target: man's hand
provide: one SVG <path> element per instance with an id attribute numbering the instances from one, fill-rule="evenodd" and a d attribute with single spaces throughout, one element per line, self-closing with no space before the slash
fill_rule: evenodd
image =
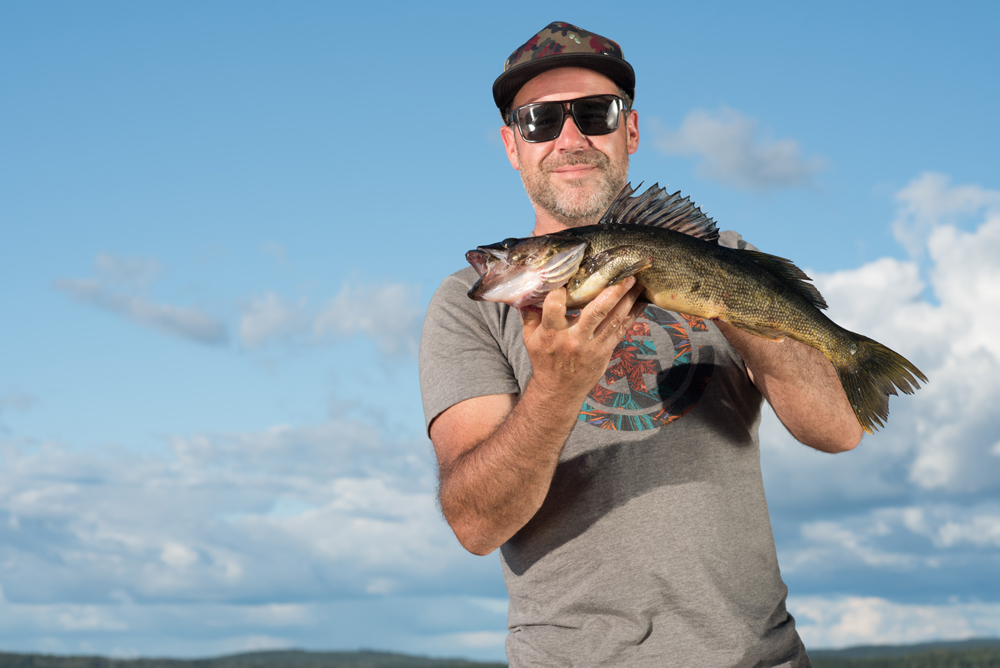
<path id="1" fill-rule="evenodd" d="M 566 316 L 566 289 L 558 289 L 546 297 L 541 313 L 523 310 L 524 340 L 534 372 L 522 396 L 496 395 L 472 398 L 449 408 L 433 421 L 430 432 L 440 466 L 440 498 L 442 511 L 462 545 L 471 552 L 484 556 L 504 543 L 531 519 L 544 502 L 564 445 L 577 420 L 582 402 L 603 375 L 614 349 L 646 305 L 635 303 L 642 291 L 631 278 L 605 290 L 576 316 Z"/>
<path id="2" fill-rule="evenodd" d="M 565 288 L 559 288 L 546 296 L 541 313 L 531 310 L 522 310 L 523 338 L 533 369 L 532 382 L 540 385 L 547 394 L 568 398 L 580 397 L 579 405 L 604 374 L 612 352 L 645 307 L 644 303 L 637 303 L 642 287 L 634 287 L 635 279 L 630 277 L 618 285 L 605 290 L 575 316 L 567 315 Z"/>

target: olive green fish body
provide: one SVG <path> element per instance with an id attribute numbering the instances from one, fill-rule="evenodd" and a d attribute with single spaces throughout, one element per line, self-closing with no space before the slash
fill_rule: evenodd
<path id="1" fill-rule="evenodd" d="M 556 266 L 548 271 L 553 280 L 531 283 L 531 299 L 540 302 L 548 291 L 566 285 L 568 307 L 581 307 L 593 299 L 606 287 L 633 275 L 644 290 L 642 298 L 664 309 L 728 323 L 754 335 L 774 341 L 789 337 L 820 350 L 833 364 L 861 426 L 868 432 L 882 426 L 888 415 L 888 396 L 898 389 L 911 394 L 926 377 L 909 361 L 877 342 L 840 327 L 820 311 L 828 305 L 803 272 L 788 260 L 756 251 L 733 249 L 718 245 L 715 223 L 677 193 L 667 197 L 656 185 L 634 199 L 628 185 L 599 224 L 523 240 L 511 239 L 466 254 L 480 272 L 481 278 L 469 293 L 471 298 L 513 302 L 490 296 L 491 286 L 503 282 L 498 276 L 506 274 L 506 295 L 526 281 L 524 272 L 512 283 L 513 266 Z M 473 253 L 492 253 L 484 260 Z"/>

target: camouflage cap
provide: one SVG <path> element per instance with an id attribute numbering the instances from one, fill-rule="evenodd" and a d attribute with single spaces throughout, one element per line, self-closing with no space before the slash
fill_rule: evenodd
<path id="1" fill-rule="evenodd" d="M 518 91 L 528 80 L 549 69 L 574 66 L 592 69 L 607 76 L 619 85 L 630 97 L 634 98 L 635 75 L 632 67 L 624 58 L 621 48 L 617 42 L 584 30 L 565 22 L 552 22 L 512 53 L 504 64 L 503 72 L 493 83 L 493 95 L 497 106 L 501 111 L 510 104 Z"/>

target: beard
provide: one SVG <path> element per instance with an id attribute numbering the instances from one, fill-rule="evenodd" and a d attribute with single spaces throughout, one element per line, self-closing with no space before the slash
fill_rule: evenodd
<path id="1" fill-rule="evenodd" d="M 604 153 L 592 147 L 578 152 L 549 156 L 536 167 L 526 168 L 522 165 L 520 172 L 525 189 L 531 202 L 560 220 L 569 227 L 577 227 L 596 223 L 598 218 L 605 212 L 626 183 L 629 163 L 628 153 L 624 153 L 621 159 L 612 160 Z M 552 180 L 552 172 L 561 167 L 580 164 L 590 165 L 597 168 L 597 181 L 588 185 L 587 180 L 593 178 L 593 173 L 585 179 L 574 179 L 558 185 Z"/>

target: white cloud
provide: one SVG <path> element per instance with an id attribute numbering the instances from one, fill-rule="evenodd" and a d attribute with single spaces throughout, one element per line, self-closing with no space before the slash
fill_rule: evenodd
<path id="1" fill-rule="evenodd" d="M 782 564 L 789 572 L 820 563 L 825 564 L 833 560 L 842 565 L 852 562 L 875 568 L 908 569 L 917 566 L 920 559 L 913 554 L 886 550 L 874 544 L 878 538 L 883 537 L 888 530 L 886 526 L 876 521 L 871 522 L 858 529 L 837 521 L 816 521 L 803 524 L 801 531 L 808 547 L 795 553 L 791 562 L 786 561 Z"/>
<path id="2" fill-rule="evenodd" d="M 959 507 L 948 504 L 939 504 L 925 508 L 908 508 L 903 510 L 903 524 L 907 529 L 932 541 L 935 546 L 942 548 L 951 548 L 974 547 L 979 548 L 1000 547 L 1000 508 L 992 503 L 970 508 Z"/>
<path id="3" fill-rule="evenodd" d="M 246 349 L 253 350 L 277 343 L 292 343 L 319 346 L 339 343 L 359 335 L 370 339 L 384 354 L 417 356 L 421 315 L 418 305 L 419 287 L 401 284 L 361 286 L 344 284 L 339 292 L 320 310 L 310 310 L 306 299 L 290 300 L 272 291 L 251 298 L 242 304 L 236 328 L 240 342 Z M 153 300 L 147 294 L 150 286 L 163 271 L 155 259 L 123 258 L 101 252 L 95 259 L 96 278 L 56 280 L 52 286 L 75 300 L 121 316 L 140 325 L 201 343 L 219 345 L 228 342 L 228 327 L 223 321 L 196 307 L 171 305 Z M 285 250 L 276 244 L 265 244 L 264 250 L 282 260 Z"/>
<path id="4" fill-rule="evenodd" d="M 1000 460 L 992 452 L 1000 428 L 1000 338 L 1000 238 L 1000 212 L 986 214 L 971 230 L 963 232 L 948 224 L 932 228 L 926 237 L 930 265 L 922 270 L 918 262 L 882 258 L 858 268 L 814 276 L 816 284 L 830 305 L 830 316 L 843 327 L 878 340 L 913 361 L 928 377 L 930 382 L 911 396 L 891 398 L 888 426 L 875 436 L 867 437 L 857 451 L 831 459 L 802 451 L 776 427 L 765 427 L 762 436 L 765 448 L 781 454 L 770 463 L 774 478 L 788 481 L 775 491 L 775 498 L 826 498 L 900 498 L 916 489 L 981 494 L 1000 492 Z M 813 471 L 813 482 L 797 487 L 798 472 Z M 923 206 L 936 210 L 947 208 L 926 200 Z M 982 191 L 983 199 L 1000 194 L 995 191 Z"/>
<path id="5" fill-rule="evenodd" d="M 324 345 L 343 341 L 357 335 L 368 337 L 387 355 L 417 355 L 421 312 L 417 305 L 420 288 L 402 284 L 392 284 L 377 286 L 345 285 L 318 313 L 310 314 L 305 301 L 291 302 L 271 292 L 254 299 L 243 308 L 239 329 L 241 339 L 247 348 L 256 348 L 279 341 L 304 341 L 311 345 Z"/>
<path id="6" fill-rule="evenodd" d="M 898 207 L 893 229 L 895 235 L 912 256 L 918 256 L 924 251 L 924 247 L 933 230 L 943 226 L 953 226 L 963 217 L 986 211 L 988 215 L 1000 213 L 1000 192 L 985 189 L 977 185 L 952 186 L 949 175 L 933 172 L 925 172 L 914 179 L 894 196 Z"/>
<path id="7" fill-rule="evenodd" d="M 172 335 L 202 343 L 216 345 L 225 343 L 228 337 L 225 324 L 197 307 L 178 306 L 156 302 L 143 293 L 160 271 L 160 265 L 152 259 L 120 258 L 102 252 L 95 259 L 95 266 L 98 279 L 65 279 L 54 281 L 54 287 L 77 301 L 120 315 L 138 324 Z"/>
<path id="8" fill-rule="evenodd" d="M 247 348 L 257 348 L 271 341 L 290 338 L 299 335 L 308 328 L 308 319 L 305 313 L 305 300 L 299 300 L 296 304 L 285 300 L 269 291 L 261 297 L 255 297 L 242 309 L 238 331 L 241 340 Z"/>
<path id="9" fill-rule="evenodd" d="M 335 418 L 321 424 L 302 427 L 279 426 L 260 432 L 173 437 L 166 453 L 143 454 L 117 449 L 93 452 L 47 443 L 2 442 L 4 466 L 0 470 L 0 565 L 4 588 L 0 606 L 0 642 L 8 651 L 203 656 L 271 647 L 357 649 L 358 645 L 403 651 L 502 658 L 502 646 L 481 644 L 467 653 L 465 643 L 503 632 L 505 615 L 498 607 L 479 604 L 503 592 L 498 558 L 475 558 L 460 547 L 436 508 L 434 459 L 427 439 L 391 440 L 363 423 Z M 465 600 L 464 593 L 477 593 L 480 599 Z"/>
<path id="10" fill-rule="evenodd" d="M 915 505 L 870 507 L 832 519 L 807 521 L 800 525 L 800 541 L 790 541 L 783 547 L 782 570 L 787 574 L 807 580 L 818 573 L 836 572 L 845 574 L 875 571 L 886 577 L 897 575 L 913 578 L 918 571 L 925 587 L 937 586 L 931 581 L 948 579 L 949 573 L 961 568 L 970 583 L 993 580 L 995 548 L 1000 547 L 1000 507 L 991 502 L 968 505 L 946 502 L 922 501 Z M 973 589 L 957 593 L 975 596 L 981 594 Z"/>
<path id="11" fill-rule="evenodd" d="M 504 647 L 507 636 L 507 631 L 479 631 L 477 632 L 469 632 L 450 634 L 446 634 L 433 639 L 439 642 L 445 642 L 463 648 L 476 648 L 491 647 L 500 648 Z"/>
<path id="12" fill-rule="evenodd" d="M 1000 252 L 1000 209 L 988 214 L 985 221 L 973 231 L 963 232 L 952 226 L 943 226 L 933 229 L 928 242 L 928 251 L 933 264 L 931 275 L 935 295 L 949 311 L 962 318 L 949 332 L 954 348 L 972 350 L 981 347 L 996 359 L 1000 359 L 1000 264 L 997 257 Z M 1000 191 L 989 191 L 999 199 Z"/>
<path id="13" fill-rule="evenodd" d="M 976 637 L 996 637 L 1000 631 L 1000 603 L 957 602 L 933 605 L 896 603 L 879 597 L 865 597 L 789 596 L 787 604 L 797 623 L 797 629 L 808 649 L 839 648 L 858 645 L 919 643 L 934 640 L 958 640 Z"/>
<path id="14" fill-rule="evenodd" d="M 162 267 L 157 260 L 150 258 L 141 258 L 135 257 L 125 258 L 102 252 L 95 257 L 95 267 L 97 274 L 107 281 L 135 288 L 144 288 L 150 285 L 162 271 Z"/>
<path id="15" fill-rule="evenodd" d="M 916 394 L 891 398 L 888 424 L 851 452 L 831 457 L 796 444 L 768 409 L 761 430 L 762 465 L 781 566 L 791 590 L 864 592 L 877 598 L 810 599 L 803 636 L 809 646 L 837 646 L 875 642 L 898 642 L 997 634 L 998 602 L 988 584 L 995 579 L 996 554 L 1000 544 L 1000 508 L 994 503 L 1000 490 L 1000 460 L 996 437 L 1000 432 L 1000 320 L 1000 214 L 979 208 L 980 216 L 963 231 L 948 223 L 935 223 L 924 235 L 926 263 L 883 258 L 854 269 L 815 275 L 816 283 L 830 305 L 830 315 L 838 324 L 884 343 L 913 361 L 930 379 Z M 913 605 L 890 601 L 913 582 L 921 583 L 911 603 L 938 602 L 953 595 L 969 601 L 986 596 L 986 607 Z M 925 200 L 928 210 L 947 210 L 947 206 Z M 981 191 L 984 200 L 996 191 Z"/>
<path id="16" fill-rule="evenodd" d="M 293 603 L 224 602 L 210 601 L 198 604 L 167 602 L 104 601 L 97 604 L 0 602 L 0 641 L 6 651 L 64 654 L 97 654 L 122 658 L 142 656 L 201 657 L 270 649 L 354 650 L 374 646 L 381 650 L 438 656 L 461 655 L 482 660 L 504 660 L 505 614 L 484 611 L 462 596 L 389 596 Z"/>
<path id="17" fill-rule="evenodd" d="M 495 559 L 488 564 L 464 553 L 437 510 L 435 469 L 430 445 L 424 438 L 404 442 L 387 440 L 380 432 L 361 423 L 340 418 L 312 426 L 274 428 L 256 433 L 199 435 L 172 438 L 167 455 L 141 455 L 118 449 L 101 453 L 78 451 L 56 445 L 5 442 L 0 480 L 0 518 L 5 539 L 0 545 L 4 592 L 8 602 L 99 604 L 112 590 L 134 601 L 307 600 L 343 596 L 406 594 L 432 589 L 441 592 L 474 591 L 484 585 L 469 580 L 493 571 Z"/>
<path id="18" fill-rule="evenodd" d="M 314 323 L 314 334 L 321 340 L 338 340 L 360 333 L 372 338 L 384 352 L 391 354 L 406 354 L 416 356 L 419 338 L 420 312 L 417 306 L 418 291 L 417 287 L 398 284 L 380 286 L 353 287 L 344 285 L 341 291 L 324 308 Z"/>
<path id="19" fill-rule="evenodd" d="M 826 160 L 820 157 L 804 158 L 797 142 L 790 139 L 774 140 L 761 136 L 757 121 L 723 105 L 716 114 L 699 108 L 693 110 L 683 120 L 679 129 L 661 134 L 653 141 L 658 149 L 669 154 L 701 158 L 696 170 L 702 176 L 742 188 L 758 190 L 804 186 L 809 185 L 814 175 L 826 168 Z"/>

